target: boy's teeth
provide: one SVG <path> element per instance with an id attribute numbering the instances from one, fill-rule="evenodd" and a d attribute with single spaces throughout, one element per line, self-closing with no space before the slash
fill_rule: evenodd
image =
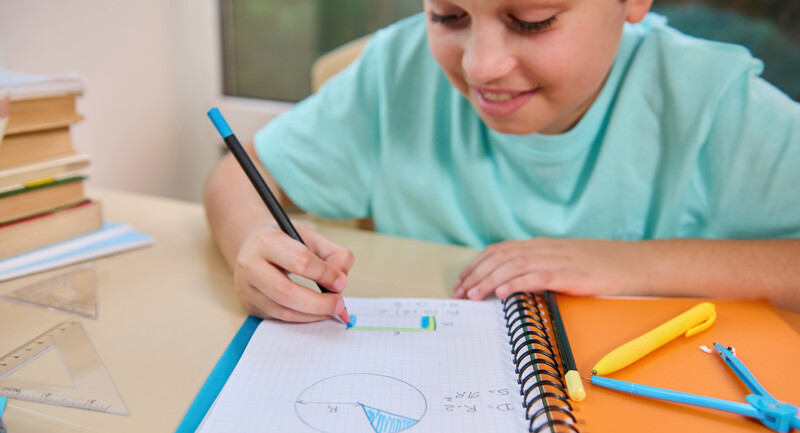
<path id="1" fill-rule="evenodd" d="M 481 92 L 482 96 L 487 100 L 493 102 L 504 102 L 509 100 L 513 98 L 515 94 L 509 93 L 499 93 Z"/>

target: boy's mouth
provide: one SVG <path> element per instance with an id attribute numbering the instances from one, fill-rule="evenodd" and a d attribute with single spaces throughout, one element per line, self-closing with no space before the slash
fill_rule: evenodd
<path id="1" fill-rule="evenodd" d="M 540 89 L 538 87 L 531 90 L 522 92 L 506 90 L 490 90 L 474 88 L 475 99 L 479 109 L 489 116 L 501 117 L 511 115 L 527 103 L 530 98 Z"/>
<path id="2" fill-rule="evenodd" d="M 490 102 L 504 102 L 509 100 L 513 98 L 519 94 L 517 93 L 507 93 L 509 92 L 498 93 L 479 91 L 485 99 Z"/>

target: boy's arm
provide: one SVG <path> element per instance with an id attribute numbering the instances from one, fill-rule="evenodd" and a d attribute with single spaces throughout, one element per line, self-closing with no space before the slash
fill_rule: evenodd
<path id="1" fill-rule="evenodd" d="M 287 272 L 305 277 L 337 292 L 341 292 L 346 284 L 346 275 L 353 263 L 353 257 L 349 251 L 325 238 L 314 230 L 300 224 L 296 227 L 307 245 L 302 244 L 292 239 L 280 230 L 261 199 L 232 155 L 227 154 L 207 179 L 204 197 L 206 214 L 212 236 L 234 274 L 234 284 L 239 301 L 251 314 L 263 317 L 273 317 L 289 321 L 311 321 L 324 319 L 339 313 L 344 308 L 340 294 L 321 294 L 293 282 L 287 276 Z M 285 196 L 255 157 L 252 143 L 244 146 L 280 203 L 287 203 Z"/>
<path id="2" fill-rule="evenodd" d="M 458 297 L 481 299 L 494 293 L 503 298 L 516 291 L 552 290 L 580 296 L 609 295 L 686 296 L 711 298 L 768 299 L 781 308 L 800 312 L 800 239 L 766 240 L 730 240 L 674 239 L 630 242 L 594 239 L 560 239 L 536 238 L 531 240 L 504 242 L 492 245 L 478 255 L 462 273 L 454 288 Z"/>
<path id="3" fill-rule="evenodd" d="M 207 179 L 204 194 L 204 201 L 207 220 L 213 237 L 230 268 L 233 269 L 237 255 L 245 237 L 252 231 L 276 223 L 231 153 L 227 153 Z M 256 158 L 251 158 L 278 201 L 283 205 L 286 197 Z M 250 145 L 245 147 L 251 157 Z"/>
<path id="4" fill-rule="evenodd" d="M 673 239 L 647 242 L 642 249 L 648 265 L 648 284 L 654 295 L 667 296 L 694 296 L 748 299 L 753 298 L 767 299 L 777 306 L 800 313 L 800 239 L 758 240 L 729 240 Z"/>

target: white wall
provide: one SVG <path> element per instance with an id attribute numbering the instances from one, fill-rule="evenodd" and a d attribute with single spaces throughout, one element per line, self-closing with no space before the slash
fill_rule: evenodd
<path id="1" fill-rule="evenodd" d="M 77 107 L 87 118 L 74 127 L 73 138 L 78 150 L 94 156 L 90 185 L 197 201 L 201 199 L 204 179 L 220 155 L 221 140 L 204 113 L 211 107 L 219 106 L 239 138 L 245 142 L 260 125 L 275 114 L 275 108 L 269 104 L 221 98 L 221 75 L 218 28 L 218 0 L 0 0 L 0 68 L 52 75 L 78 74 L 86 81 L 86 90 Z"/>

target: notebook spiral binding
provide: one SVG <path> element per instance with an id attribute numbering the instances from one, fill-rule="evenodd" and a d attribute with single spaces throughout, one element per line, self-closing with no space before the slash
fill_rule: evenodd
<path id="1" fill-rule="evenodd" d="M 503 310 L 516 372 L 529 432 L 536 433 L 546 430 L 560 432 L 580 433 L 576 426 L 577 420 L 573 413 L 573 408 L 569 401 L 563 375 L 558 363 L 556 350 L 551 343 L 548 334 L 547 320 L 544 311 L 541 295 L 528 293 L 516 293 L 503 300 Z"/>

